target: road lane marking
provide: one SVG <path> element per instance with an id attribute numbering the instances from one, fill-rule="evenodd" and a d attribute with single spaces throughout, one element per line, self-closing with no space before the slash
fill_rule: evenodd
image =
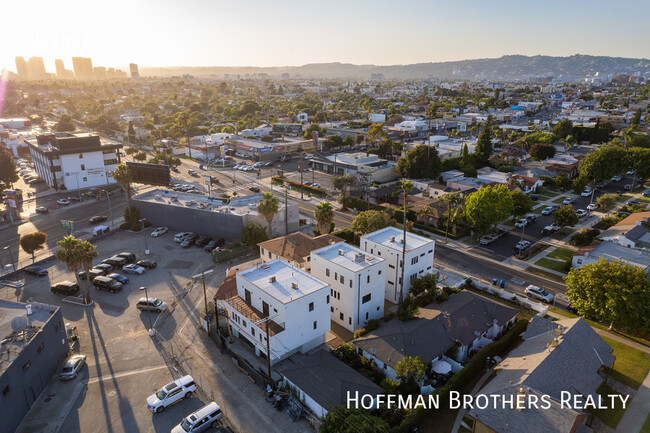
<path id="1" fill-rule="evenodd" d="M 84 381 L 85 383 L 90 384 L 96 383 L 111 379 L 115 379 L 148 372 L 155 371 L 163 369 L 168 369 L 168 365 L 160 365 L 158 366 L 138 369 L 114 374 L 98 376 L 96 377 L 90 378 Z"/>

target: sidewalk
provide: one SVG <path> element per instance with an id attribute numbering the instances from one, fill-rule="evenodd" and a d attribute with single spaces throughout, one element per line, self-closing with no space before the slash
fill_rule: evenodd
<path id="1" fill-rule="evenodd" d="M 616 429 L 616 433 L 639 433 L 639 432 L 650 412 L 650 372 L 648 374 L 638 390 L 636 395 L 625 412 Z"/>
<path id="2" fill-rule="evenodd" d="M 487 380 L 491 377 L 494 371 L 491 367 L 490 369 L 486 370 L 484 374 L 474 386 L 469 394 L 475 396 Z M 461 409 L 457 415 L 455 422 L 451 431 L 451 433 L 457 433 L 461 425 L 463 418 L 467 413 L 467 410 Z"/>

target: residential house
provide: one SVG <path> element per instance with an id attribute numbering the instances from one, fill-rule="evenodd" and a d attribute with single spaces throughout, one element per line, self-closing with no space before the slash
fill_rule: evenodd
<path id="1" fill-rule="evenodd" d="M 433 268 L 435 241 L 430 239 L 407 232 L 405 240 L 403 231 L 394 227 L 388 227 L 360 237 L 360 248 L 368 253 L 376 255 L 387 261 L 387 268 L 385 282 L 385 300 L 397 304 L 399 300 L 407 295 L 412 280 L 434 272 Z M 402 256 L 404 247 L 406 241 L 404 265 L 404 285 L 401 280 Z"/>
<path id="2" fill-rule="evenodd" d="M 538 178 L 530 177 L 516 174 L 511 177 L 511 179 L 515 180 L 523 192 L 527 194 L 536 192 L 537 188 L 543 186 L 543 181 Z"/>
<path id="3" fill-rule="evenodd" d="M 620 261 L 630 265 L 639 267 L 650 274 L 650 250 L 646 249 L 634 249 L 613 242 L 605 241 L 604 242 L 596 241 L 591 245 L 580 249 L 573 254 L 572 265 L 575 269 L 588 264 L 595 263 L 601 258 L 611 261 Z"/>
<path id="4" fill-rule="evenodd" d="M 378 328 L 363 336 L 352 341 L 358 349 L 361 355 L 373 361 L 391 379 L 397 379 L 396 366 L 405 356 L 420 357 L 427 365 L 436 362 L 458 367 L 458 363 L 466 360 L 470 352 L 478 350 L 497 338 L 514 323 L 518 312 L 514 309 L 492 301 L 486 298 L 468 291 L 462 291 L 450 296 L 448 300 L 439 304 L 433 303 L 421 308 L 416 318 L 408 321 L 393 320 L 383 324 Z M 449 351 L 455 346 L 455 351 Z"/>
<path id="5" fill-rule="evenodd" d="M 630 215 L 600 234 L 599 238 L 608 241 L 615 242 L 625 247 L 636 248 L 650 248 L 650 224 L 649 220 L 650 216 L 650 212 L 638 212 Z"/>
<path id="6" fill-rule="evenodd" d="M 318 170 L 339 175 L 350 174 L 356 177 L 363 184 L 383 183 L 397 179 L 396 164 L 385 159 L 380 159 L 377 155 L 369 154 L 362 152 L 350 152 L 346 153 L 337 153 L 333 155 L 322 155 L 318 154 L 310 161 L 314 170 Z"/>
<path id="7" fill-rule="evenodd" d="M 515 404 L 491 404 L 483 409 L 475 407 L 469 410 L 469 416 L 475 420 L 472 432 L 518 433 L 522 432 L 533 433 L 588 433 L 594 431 L 589 426 L 591 413 L 564 407 L 560 403 L 561 393 L 567 391 L 583 397 L 597 398 L 597 390 L 603 382 L 602 371 L 614 364 L 613 349 L 581 318 L 559 320 L 555 322 L 535 316 L 522 336 L 525 341 L 513 350 L 495 369 L 496 374 L 479 392 L 488 396 L 488 402 L 497 397 L 497 402 L 513 397 Z M 550 396 L 550 408 L 542 410 L 524 405 L 516 407 L 517 395 L 527 395 L 526 399 L 546 395 Z"/>
<path id="8" fill-rule="evenodd" d="M 507 184 L 510 178 L 511 174 L 498 171 L 493 169 L 489 167 L 485 167 L 477 170 L 477 179 L 484 181 L 488 183 L 500 183 Z"/>
<path id="9" fill-rule="evenodd" d="M 270 262 L 278 259 L 282 259 L 293 266 L 307 271 L 311 271 L 311 252 L 326 246 L 344 241 L 342 238 L 329 234 L 313 237 L 301 232 L 297 232 L 285 236 L 279 237 L 262 242 L 258 244 L 260 251 L 260 258 L 265 262 Z"/>
<path id="10" fill-rule="evenodd" d="M 267 337 L 271 337 L 268 344 L 271 350 L 270 360 L 272 365 L 296 352 L 306 353 L 325 342 L 325 335 L 330 329 L 330 285 L 281 260 L 275 260 L 237 273 L 236 278 L 237 295 L 218 301 L 218 306 L 226 309 L 233 335 L 250 343 L 258 356 L 267 356 Z"/>
<path id="11" fill-rule="evenodd" d="M 331 317 L 332 321 L 353 332 L 362 327 L 368 320 L 384 318 L 384 291 L 386 275 L 386 261 L 379 257 L 368 253 L 344 242 L 340 242 L 315 250 L 311 252 L 311 271 L 312 275 L 329 284 L 331 288 Z"/>
<path id="12" fill-rule="evenodd" d="M 283 377 L 283 385 L 295 389 L 298 399 L 318 417 L 323 417 L 336 406 L 342 406 L 347 404 L 348 393 L 352 396 L 359 395 L 377 395 L 383 393 L 382 389 L 363 375 L 356 371 L 329 352 L 324 350 L 319 350 L 312 354 L 304 355 L 297 354 L 277 365 L 276 369 Z"/>

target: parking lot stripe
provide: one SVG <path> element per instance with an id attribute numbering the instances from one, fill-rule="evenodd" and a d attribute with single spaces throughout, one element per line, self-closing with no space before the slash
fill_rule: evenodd
<path id="1" fill-rule="evenodd" d="M 164 369 L 166 369 L 169 367 L 166 365 L 160 365 L 158 366 L 145 368 L 128 371 L 114 374 L 110 375 L 105 375 L 91 378 L 84 382 L 88 384 L 96 383 L 110 379 L 114 379 L 128 376 L 143 373 Z"/>

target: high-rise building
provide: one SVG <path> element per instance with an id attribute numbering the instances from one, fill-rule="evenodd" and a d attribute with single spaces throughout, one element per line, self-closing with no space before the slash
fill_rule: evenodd
<path id="1" fill-rule="evenodd" d="M 16 57 L 15 60 L 16 67 L 17 73 L 20 79 L 24 79 L 23 80 L 28 78 L 28 73 L 27 64 L 24 58 L 22 57 Z"/>
<path id="2" fill-rule="evenodd" d="M 56 59 L 55 61 L 55 65 L 56 73 L 58 78 L 62 78 L 65 73 L 65 69 L 64 64 L 62 59 Z"/>
<path id="3" fill-rule="evenodd" d="M 94 79 L 97 80 L 106 80 L 107 78 L 107 72 L 105 67 L 98 66 L 100 67 L 94 67 Z"/>
<path id="4" fill-rule="evenodd" d="M 47 74 L 45 69 L 44 62 L 42 57 L 31 57 L 27 63 L 27 68 L 29 79 L 43 79 L 47 78 Z"/>
<path id="5" fill-rule="evenodd" d="M 92 66 L 92 62 L 90 58 L 77 57 L 73 57 L 72 59 L 75 78 L 78 80 L 92 80 L 94 77 L 94 71 Z"/>
<path id="6" fill-rule="evenodd" d="M 133 63 L 131 63 L 129 64 L 131 79 L 136 80 L 140 78 L 137 64 Z"/>

